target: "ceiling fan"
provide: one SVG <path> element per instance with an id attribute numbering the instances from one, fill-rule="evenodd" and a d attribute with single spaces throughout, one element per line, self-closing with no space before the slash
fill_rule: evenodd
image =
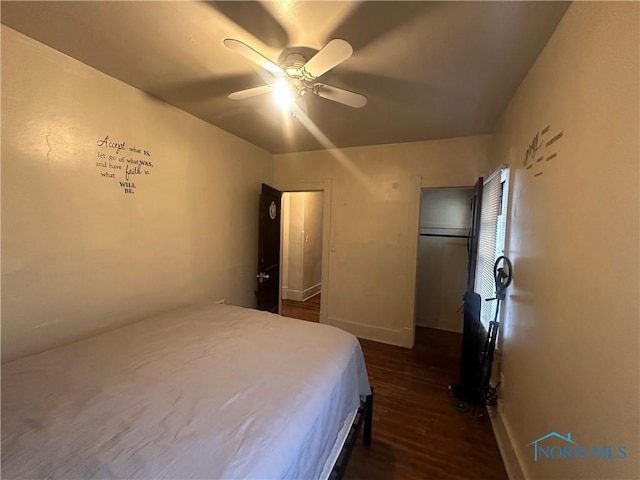
<path id="1" fill-rule="evenodd" d="M 302 53 L 288 53 L 282 60 L 279 65 L 273 62 L 246 44 L 236 39 L 226 38 L 224 42 L 225 46 L 265 69 L 273 76 L 273 82 L 263 85 L 231 93 L 228 97 L 234 100 L 241 100 L 268 93 L 273 93 L 281 106 L 286 109 L 290 109 L 293 104 L 300 106 L 306 112 L 306 104 L 302 98 L 311 93 L 323 98 L 355 108 L 365 107 L 368 99 L 363 95 L 316 81 L 320 76 L 352 56 L 353 49 L 349 43 L 341 39 L 333 39 L 311 58 L 307 60 Z"/>

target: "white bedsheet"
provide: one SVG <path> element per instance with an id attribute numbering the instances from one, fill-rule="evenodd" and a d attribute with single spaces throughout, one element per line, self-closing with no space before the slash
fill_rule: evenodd
<path id="1" fill-rule="evenodd" d="M 59 348 L 2 365 L 2 478 L 167 478 L 176 479 L 199 478 L 233 479 L 318 478 L 347 415 L 359 406 L 360 397 L 370 393 L 366 369 L 357 338 L 336 328 L 225 305 L 213 305 L 172 312 Z"/>

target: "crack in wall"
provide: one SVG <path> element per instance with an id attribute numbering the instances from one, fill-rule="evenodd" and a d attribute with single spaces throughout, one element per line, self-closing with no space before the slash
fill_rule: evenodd
<path id="1" fill-rule="evenodd" d="M 50 160 L 50 153 L 52 152 L 52 148 L 50 142 L 49 143 L 50 131 L 50 125 L 48 128 L 48 132 L 45 136 L 45 138 L 47 145 L 49 148 L 49 149 L 46 154 L 47 162 L 51 161 Z"/>

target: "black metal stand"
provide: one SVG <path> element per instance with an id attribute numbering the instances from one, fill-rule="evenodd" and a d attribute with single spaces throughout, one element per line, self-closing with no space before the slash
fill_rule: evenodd
<path id="1" fill-rule="evenodd" d="M 506 297 L 506 289 L 512 282 L 512 264 L 507 257 L 502 256 L 497 258 L 494 267 L 494 278 L 496 285 L 496 296 L 485 301 L 497 301 L 494 320 L 489 322 L 489 329 L 485 336 L 480 320 L 480 296 L 471 290 L 464 295 L 464 319 L 460 384 L 450 384 L 448 388 L 449 394 L 457 400 L 456 408 L 460 411 L 467 411 L 470 405 L 474 408 L 479 405 L 490 405 L 497 400 L 496 387 L 491 387 L 490 382 L 496 342 L 499 329 L 498 315 L 501 303 Z M 484 335 L 484 346 L 481 340 Z"/>

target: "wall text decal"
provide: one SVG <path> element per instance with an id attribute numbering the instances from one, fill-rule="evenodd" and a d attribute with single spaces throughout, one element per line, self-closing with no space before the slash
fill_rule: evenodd
<path id="1" fill-rule="evenodd" d="M 98 148 L 97 153 L 97 160 L 95 164 L 100 170 L 100 175 L 106 179 L 114 179 L 125 194 L 134 194 L 137 187 L 136 183 L 138 176 L 143 176 L 150 175 L 154 165 L 151 159 L 151 154 L 148 150 L 140 149 L 135 146 L 127 146 L 127 141 L 113 140 L 108 135 L 95 142 Z"/>
<path id="2" fill-rule="evenodd" d="M 550 130 L 552 128 L 548 125 L 540 130 L 534 135 L 525 152 L 524 159 L 522 163 L 526 170 L 533 170 L 534 177 L 541 176 L 543 172 L 541 170 L 547 162 L 557 157 L 557 152 L 550 152 L 547 150 L 562 138 L 564 133 L 562 130 L 551 137 Z"/>

